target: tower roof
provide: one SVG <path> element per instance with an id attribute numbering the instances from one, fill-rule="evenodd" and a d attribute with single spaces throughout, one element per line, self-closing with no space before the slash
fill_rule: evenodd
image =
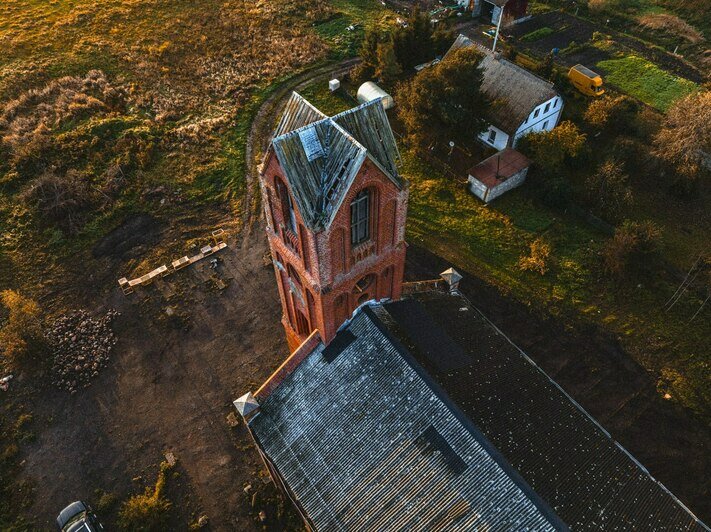
<path id="1" fill-rule="evenodd" d="M 404 183 L 397 172 L 399 154 L 394 137 L 384 109 L 380 100 L 372 101 L 329 118 L 297 93 L 292 93 L 275 132 L 272 147 L 288 181 L 301 216 L 311 230 L 320 230 L 328 227 L 366 158 L 374 163 L 399 189 Z"/>

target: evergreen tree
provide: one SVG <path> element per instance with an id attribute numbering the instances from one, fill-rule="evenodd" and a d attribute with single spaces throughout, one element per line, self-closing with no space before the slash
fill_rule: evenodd
<path id="1" fill-rule="evenodd" d="M 390 40 L 378 45 L 377 52 L 377 66 L 375 70 L 375 75 L 386 84 L 390 84 L 397 80 L 402 73 L 402 68 L 398 62 L 395 53 L 392 41 Z"/>
<path id="2" fill-rule="evenodd" d="M 418 148 L 434 142 L 469 142 L 487 127 L 486 115 L 488 103 L 481 91 L 482 73 L 478 67 L 482 56 L 475 48 L 465 48 L 456 51 L 444 61 L 423 71 L 408 83 L 404 84 L 398 92 L 399 116 L 406 128 L 409 140 Z"/>

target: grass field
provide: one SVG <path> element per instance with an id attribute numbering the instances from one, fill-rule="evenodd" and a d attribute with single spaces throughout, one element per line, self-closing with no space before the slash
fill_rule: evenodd
<path id="1" fill-rule="evenodd" d="M 600 61 L 597 66 L 604 72 L 606 81 L 618 87 L 625 92 L 662 111 L 666 111 L 675 101 L 693 92 L 699 88 L 695 83 L 668 73 L 646 60 L 637 56 L 632 55 L 621 58 Z"/>

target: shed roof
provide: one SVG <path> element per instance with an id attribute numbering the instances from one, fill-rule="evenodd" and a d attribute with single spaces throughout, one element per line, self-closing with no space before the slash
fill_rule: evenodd
<path id="1" fill-rule="evenodd" d="M 559 95 L 553 84 L 539 77 L 525 69 L 485 49 L 461 33 L 450 48 L 445 56 L 456 50 L 467 47 L 476 46 L 484 55 L 480 66 L 483 72 L 482 91 L 491 101 L 490 117 L 492 124 L 508 134 L 513 135 L 527 118 L 535 107 Z"/>
<path id="2" fill-rule="evenodd" d="M 516 174 L 530 165 L 530 160 L 513 148 L 506 148 L 481 162 L 469 170 L 469 175 L 482 183 L 489 188 L 495 187 Z"/>
<path id="3" fill-rule="evenodd" d="M 394 136 L 381 101 L 374 100 L 329 118 L 301 96 L 294 92 L 287 103 L 272 140 L 272 147 L 288 181 L 301 216 L 311 230 L 320 230 L 328 227 L 365 159 L 370 159 L 398 188 L 404 184 L 397 171 L 399 154 Z"/>

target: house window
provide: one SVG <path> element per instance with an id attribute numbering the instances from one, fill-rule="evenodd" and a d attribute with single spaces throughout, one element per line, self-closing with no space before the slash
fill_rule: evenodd
<path id="1" fill-rule="evenodd" d="M 369 225 L 370 195 L 368 190 L 362 190 L 356 197 L 351 204 L 351 244 L 355 246 L 369 239 Z"/>
<path id="2" fill-rule="evenodd" d="M 556 108 L 558 104 L 558 100 L 560 99 L 556 98 L 553 103 L 553 108 Z"/>
<path id="3" fill-rule="evenodd" d="M 488 142 L 492 144 L 495 142 L 496 136 L 496 131 L 490 128 L 488 138 Z"/>
<path id="4" fill-rule="evenodd" d="M 544 130 L 546 130 L 548 125 L 548 121 L 544 121 L 542 128 Z"/>
<path id="5" fill-rule="evenodd" d="M 546 113 L 550 110 L 551 104 L 550 102 L 546 104 L 544 111 L 544 113 Z"/>
<path id="6" fill-rule="evenodd" d="M 280 203 L 283 220 L 285 227 L 293 233 L 296 233 L 296 218 L 291 197 L 285 183 L 279 178 L 275 176 L 275 181 Z"/>
<path id="7" fill-rule="evenodd" d="M 540 113 L 540 108 L 536 108 L 538 109 L 535 109 L 533 117 L 534 119 L 538 117 Z"/>

